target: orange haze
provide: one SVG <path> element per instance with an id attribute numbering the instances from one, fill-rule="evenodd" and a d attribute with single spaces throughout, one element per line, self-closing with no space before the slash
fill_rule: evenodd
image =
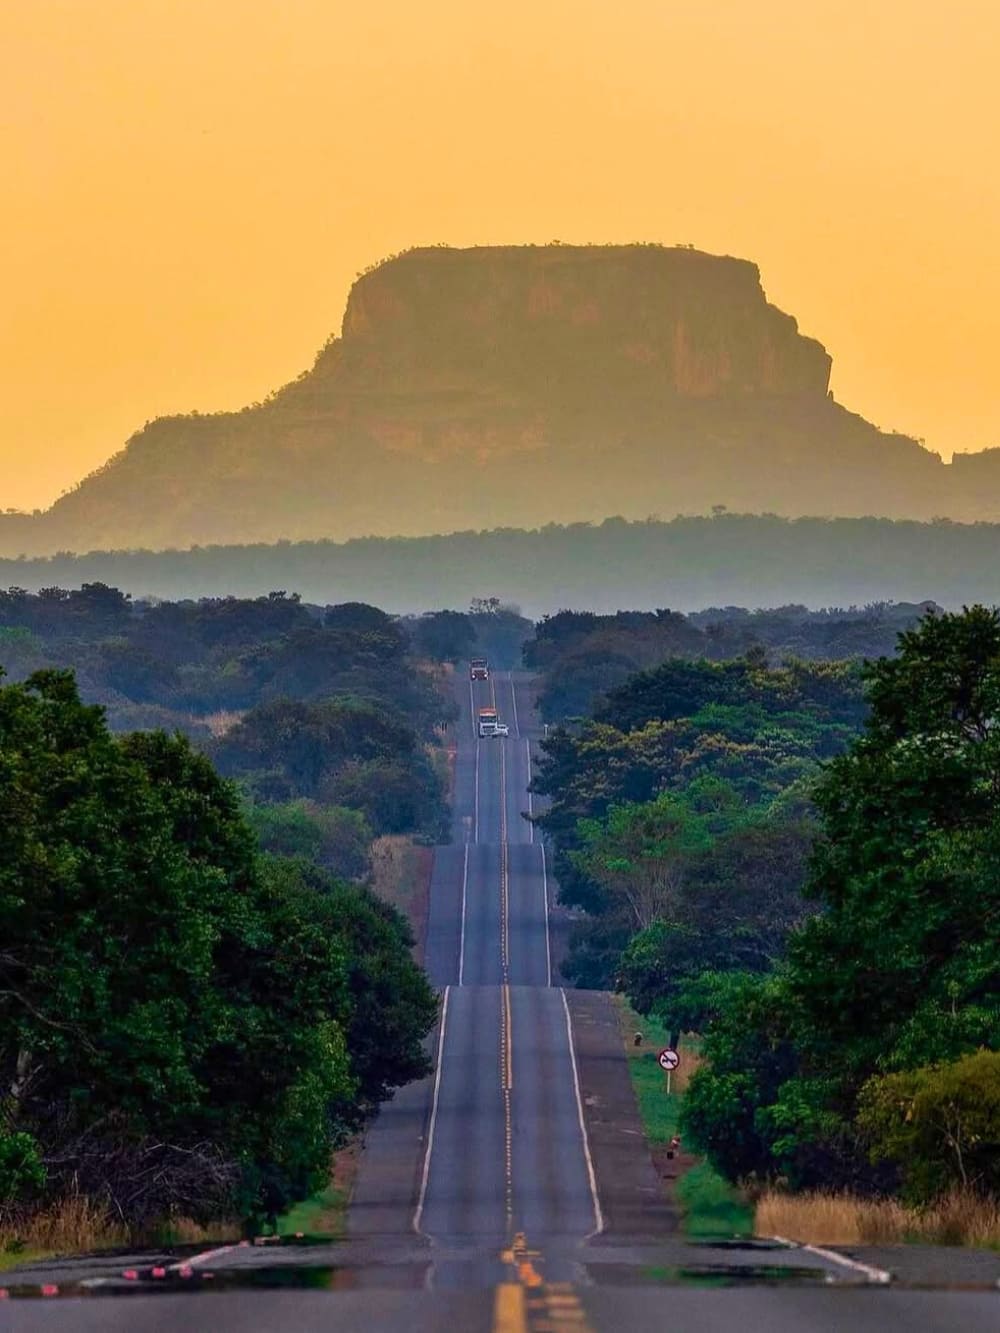
<path id="1" fill-rule="evenodd" d="M 768 295 L 832 352 L 836 396 L 884 427 L 910 431 L 943 453 L 1000 442 L 1000 397 L 996 392 L 1000 313 L 999 6 L 995 0 L 511 0 L 490 5 L 451 0 L 4 0 L 0 15 L 1 142 L 7 191 L 0 219 L 4 314 L 0 366 L 4 422 L 0 505 L 42 506 L 120 447 L 143 420 L 163 413 L 235 407 L 259 398 L 303 369 L 338 322 L 355 272 L 385 254 L 425 243 L 665 240 L 750 258 L 760 263 Z"/>

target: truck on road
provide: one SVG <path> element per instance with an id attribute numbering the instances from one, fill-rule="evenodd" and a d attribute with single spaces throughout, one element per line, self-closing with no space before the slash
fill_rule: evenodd
<path id="1" fill-rule="evenodd" d="M 489 680 L 489 671 L 488 660 L 485 658 L 473 658 L 470 662 L 470 680 Z"/>
<path id="2" fill-rule="evenodd" d="M 485 707 L 478 710 L 477 719 L 477 731 L 480 738 L 490 737 L 495 738 L 509 736 L 509 729 L 507 724 L 500 721 L 495 707 Z"/>

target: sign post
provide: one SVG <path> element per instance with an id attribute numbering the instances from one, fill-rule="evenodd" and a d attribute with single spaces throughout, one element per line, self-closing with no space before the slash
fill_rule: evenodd
<path id="1" fill-rule="evenodd" d="M 666 1073 L 666 1087 L 667 1095 L 671 1094 L 671 1079 L 672 1071 L 677 1068 L 680 1062 L 680 1058 L 678 1052 L 672 1048 L 668 1048 L 661 1050 L 658 1056 L 658 1062 L 660 1066 Z"/>

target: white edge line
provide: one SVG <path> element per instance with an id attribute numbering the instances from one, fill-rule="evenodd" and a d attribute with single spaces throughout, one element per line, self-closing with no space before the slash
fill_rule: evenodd
<path id="1" fill-rule="evenodd" d="M 515 734 L 516 738 L 520 738 L 520 732 L 517 709 L 516 700 L 515 686 L 513 681 L 512 672 L 508 672 L 508 677 L 511 691 L 512 711 L 515 729 Z"/>
<path id="2" fill-rule="evenodd" d="M 479 797 L 480 787 L 480 743 L 477 737 L 475 744 L 475 769 L 474 792 L 474 842 L 479 844 L 479 815 L 480 801 Z"/>
<path id="3" fill-rule="evenodd" d="M 466 912 L 469 857 L 469 843 L 466 842 L 464 848 L 464 857 L 462 887 L 461 910 L 460 947 L 458 978 L 458 985 L 464 985 L 464 962 L 466 927 Z"/>
<path id="4" fill-rule="evenodd" d="M 546 858 L 544 839 L 539 842 L 541 854 L 544 917 L 546 952 L 547 978 L 547 986 L 551 986 L 552 980 L 548 892 Z"/>
<path id="5" fill-rule="evenodd" d="M 533 805 L 531 788 L 532 774 L 532 766 L 530 746 L 530 738 L 525 738 L 528 783 L 527 794 L 529 829 L 529 843 L 534 843 Z"/>
<path id="6" fill-rule="evenodd" d="M 789 1248 L 800 1249 L 826 1260 L 862 1273 L 869 1282 L 885 1285 L 893 1280 L 890 1272 L 861 1262 L 820 1246 L 816 1246 L 787 1239 L 774 1234 L 771 1239 Z"/>
<path id="7" fill-rule="evenodd" d="M 165 1266 L 168 1271 L 176 1271 L 182 1268 L 196 1266 L 208 1262 L 214 1258 L 241 1248 L 247 1248 L 250 1242 L 243 1241 L 220 1246 L 200 1253 L 191 1257 Z"/>
<path id="8" fill-rule="evenodd" d="M 598 1195 L 596 1179 L 583 1110 L 571 1017 L 564 988 L 559 988 L 565 1015 L 570 1056 L 579 1123 L 594 1211 L 595 1227 L 585 1239 L 589 1240 L 603 1231 L 605 1223 Z"/>
<path id="9" fill-rule="evenodd" d="M 445 990 L 441 1016 L 431 1115 L 418 1200 L 412 1222 L 412 1228 L 417 1234 L 421 1234 L 421 1223 L 427 1189 L 435 1132 L 443 1065 L 443 1054 L 448 1006 L 451 986 L 447 986 Z"/>
<path id="10" fill-rule="evenodd" d="M 470 675 L 469 686 L 470 718 L 470 724 L 472 731 L 473 738 L 477 739 L 476 715 L 474 693 L 473 682 Z"/>

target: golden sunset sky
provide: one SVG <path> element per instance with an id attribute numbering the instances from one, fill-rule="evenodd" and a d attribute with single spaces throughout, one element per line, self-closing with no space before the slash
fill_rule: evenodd
<path id="1" fill-rule="evenodd" d="M 1000 3 L 996 0 L 513 0 L 492 4 L 434 0 L 1 0 L 0 5 L 0 132 L 5 188 L 0 220 L 3 292 L 0 369 L 3 410 L 1 506 L 41 507 L 121 447 L 132 431 L 160 413 L 240 407 L 297 375 L 338 324 L 356 271 L 411 245 L 658 240 L 749 258 L 759 263 L 767 295 L 832 352 L 836 397 L 885 428 L 908 431 L 943 453 L 1000 444 L 1000 147 Z"/>

